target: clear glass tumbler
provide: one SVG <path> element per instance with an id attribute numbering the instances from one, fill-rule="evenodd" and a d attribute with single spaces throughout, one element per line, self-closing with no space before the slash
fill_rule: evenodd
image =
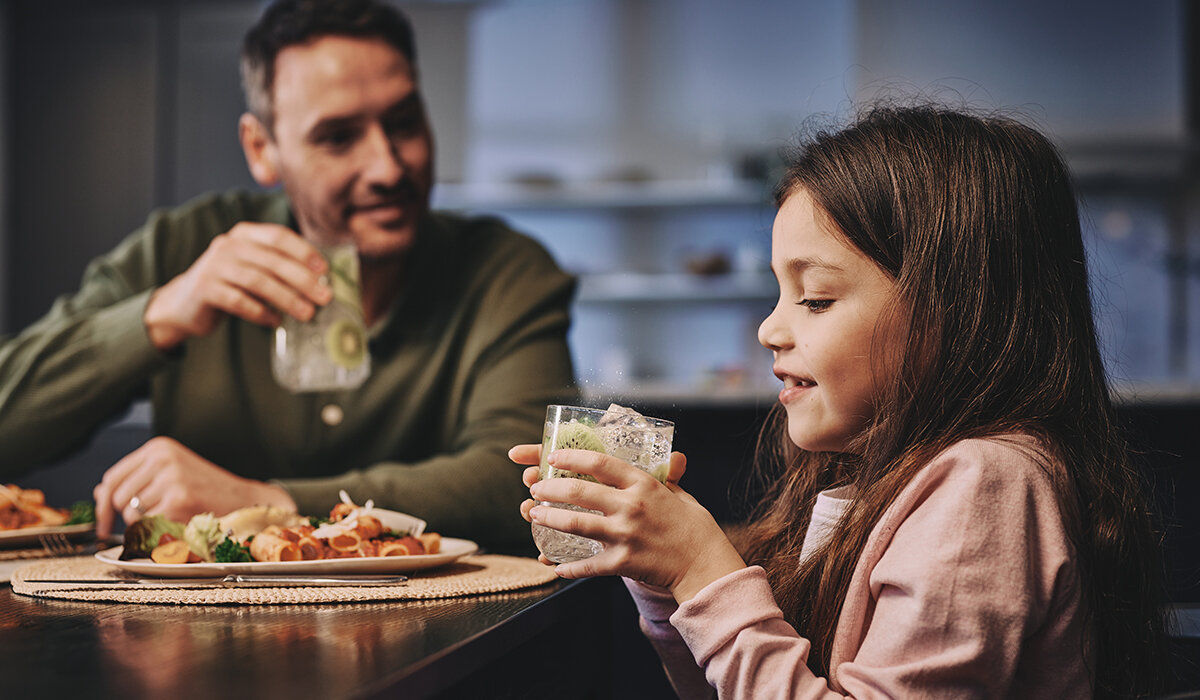
<path id="1" fill-rule="evenodd" d="M 632 410 L 615 405 L 602 409 L 557 405 L 548 405 L 541 452 L 540 479 L 559 478 L 593 478 L 550 466 L 545 459 L 556 449 L 583 449 L 604 453 L 630 463 L 665 483 L 668 475 L 674 424 L 670 421 L 645 417 Z M 553 562 L 564 563 L 589 557 L 601 552 L 604 545 L 593 540 L 534 524 L 532 528 L 533 538 L 541 553 Z M 581 511 L 585 510 L 569 504 L 542 502 L 542 505 Z"/>
<path id="2" fill-rule="evenodd" d="M 367 334 L 362 311 L 358 254 L 353 243 L 320 248 L 329 264 L 328 280 L 333 293 L 330 303 L 316 309 L 314 317 L 306 323 L 286 315 L 275 331 L 272 355 L 272 370 L 277 382 L 292 392 L 343 390 L 357 388 L 370 375 L 370 359 Z"/>

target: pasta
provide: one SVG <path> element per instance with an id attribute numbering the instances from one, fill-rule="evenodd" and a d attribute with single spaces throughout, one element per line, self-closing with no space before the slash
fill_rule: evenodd
<path id="1" fill-rule="evenodd" d="M 44 492 L 36 489 L 22 489 L 14 485 L 0 485 L 0 530 L 11 530 L 34 527 L 63 525 L 69 520 L 68 510 L 46 507 Z"/>
<path id="2" fill-rule="evenodd" d="M 375 509 L 369 500 L 365 506 L 356 506 L 344 495 L 344 501 L 331 510 L 330 521 L 317 527 L 295 513 L 258 506 L 233 512 L 217 520 L 209 514 L 195 516 L 181 531 L 193 555 L 188 561 L 209 561 L 228 562 L 249 561 L 272 562 L 367 557 L 424 555 L 439 553 L 441 538 L 437 533 L 424 533 L 424 521 L 400 513 Z M 147 535 L 158 540 L 150 549 L 149 554 L 155 561 L 155 552 L 176 538 L 152 534 Z M 137 545 L 129 539 L 130 532 L 139 525 L 159 516 L 148 516 L 126 530 L 126 549 Z M 411 526 L 416 534 L 392 531 L 383 524 L 386 520 L 394 528 Z M 164 550 L 159 558 L 168 556 Z"/>

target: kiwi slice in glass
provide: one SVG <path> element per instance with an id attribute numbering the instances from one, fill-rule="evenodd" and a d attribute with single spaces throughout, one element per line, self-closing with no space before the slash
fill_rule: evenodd
<path id="1" fill-rule="evenodd" d="M 353 369 L 357 367 L 363 362 L 366 352 L 366 340 L 362 327 L 350 319 L 339 319 L 332 324 L 326 334 L 326 346 L 328 354 L 335 363 L 347 369 Z"/>
<path id="2" fill-rule="evenodd" d="M 580 422 L 573 421 L 558 424 L 554 433 L 554 449 L 582 449 L 606 454 L 604 446 L 596 434 L 594 429 Z M 549 436 L 546 443 L 543 447 L 543 459 L 539 478 L 567 477 L 596 481 L 594 477 L 583 475 L 568 470 L 552 468 L 543 460 L 549 453 Z"/>

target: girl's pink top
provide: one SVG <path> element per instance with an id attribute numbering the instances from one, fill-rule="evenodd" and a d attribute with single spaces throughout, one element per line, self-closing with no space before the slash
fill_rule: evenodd
<path id="1" fill-rule="evenodd" d="M 903 491 L 872 532 L 854 572 L 834 636 L 829 678 L 817 678 L 806 665 L 811 643 L 784 620 L 761 567 L 752 566 L 724 576 L 679 607 L 667 592 L 626 580 L 640 611 L 642 630 L 654 644 L 678 693 L 685 698 L 717 696 L 724 698 L 1082 698 L 1091 697 L 1092 676 L 1083 656 L 1085 631 L 1078 574 L 1048 473 L 1033 458 L 1034 441 L 1027 437 L 960 441 L 927 465 Z"/>

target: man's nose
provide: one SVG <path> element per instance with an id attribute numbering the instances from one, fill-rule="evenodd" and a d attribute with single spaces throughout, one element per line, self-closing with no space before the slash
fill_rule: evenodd
<path id="1" fill-rule="evenodd" d="M 405 168 L 396 143 L 392 140 L 384 129 L 378 127 L 371 129 L 365 140 L 363 173 L 366 180 L 373 184 L 392 185 L 398 182 L 405 175 Z"/>

